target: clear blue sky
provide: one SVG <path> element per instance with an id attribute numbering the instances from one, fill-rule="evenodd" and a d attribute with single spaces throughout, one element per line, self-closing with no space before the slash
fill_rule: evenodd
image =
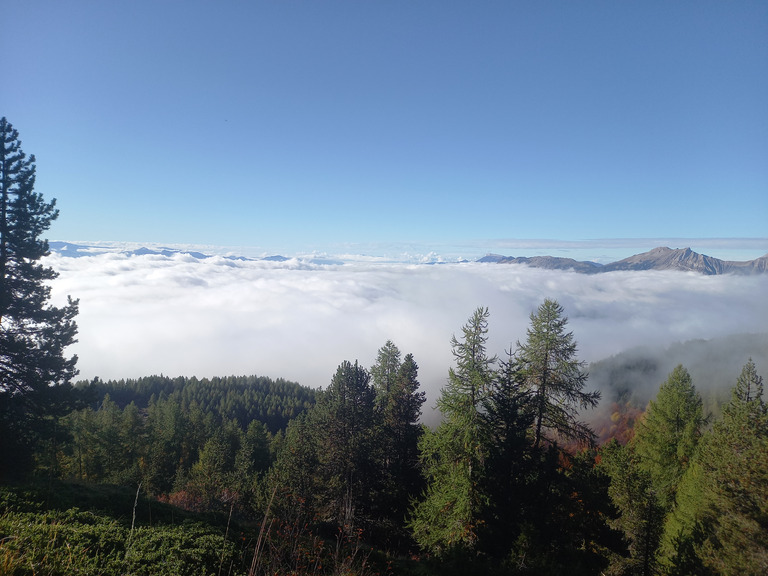
<path id="1" fill-rule="evenodd" d="M 101 240 L 283 247 L 287 251 L 333 243 L 442 242 L 510 238 L 578 239 L 673 237 L 768 237 L 768 4 L 764 2 L 639 2 L 267 1 L 33 1 L 3 1 L 0 43 L 0 111 L 20 132 L 24 150 L 38 157 L 37 191 L 58 199 L 61 216 L 47 236 L 60 240 Z"/>

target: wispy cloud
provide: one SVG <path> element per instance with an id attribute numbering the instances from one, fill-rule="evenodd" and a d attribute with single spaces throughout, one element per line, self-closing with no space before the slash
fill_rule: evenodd
<path id="1" fill-rule="evenodd" d="M 530 314 L 546 296 L 557 299 L 565 308 L 583 360 L 594 361 L 637 345 L 665 345 L 676 341 L 747 332 L 765 332 L 768 315 L 768 276 L 708 276 L 677 272 L 618 272 L 594 276 L 509 265 L 468 263 L 432 265 L 361 262 L 343 265 L 315 265 L 295 259 L 284 262 L 236 261 L 217 256 L 202 260 L 181 254 L 171 257 L 110 253 L 80 258 L 50 257 L 50 264 L 61 274 L 54 284 L 54 299 L 61 302 L 67 294 L 80 299 L 79 341 L 75 346 L 82 378 L 127 378 L 152 374 L 209 376 L 235 374 L 257 374 L 288 379 L 312 386 L 326 386 L 340 361 L 357 359 L 366 367 L 374 361 L 377 349 L 389 338 L 405 353 L 412 352 L 420 366 L 420 379 L 432 401 L 445 381 L 452 359 L 449 342 L 478 305 L 491 308 L 489 351 L 500 354 L 526 335 Z"/>

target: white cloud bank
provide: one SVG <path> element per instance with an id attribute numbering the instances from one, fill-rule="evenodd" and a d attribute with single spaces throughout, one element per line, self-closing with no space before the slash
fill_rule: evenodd
<path id="1" fill-rule="evenodd" d="M 80 378 L 120 379 L 156 374 L 206 377 L 253 374 L 284 378 L 311 386 L 327 386 L 340 361 L 357 359 L 366 367 L 373 363 L 378 348 L 389 338 L 405 353 L 412 352 L 420 367 L 420 379 L 432 404 L 453 362 L 449 341 L 479 305 L 490 307 L 490 352 L 500 354 L 525 336 L 530 314 L 546 297 L 557 299 L 564 307 L 579 347 L 579 358 L 591 362 L 638 345 L 662 345 L 695 338 L 712 338 L 735 333 L 768 331 L 768 276 L 708 276 L 678 272 L 620 272 L 592 275 L 529 268 L 524 266 L 474 263 L 430 265 L 364 263 L 324 266 L 299 262 L 235 261 L 217 256 L 202 261 L 181 253 L 172 257 L 106 254 L 72 259 L 53 254 L 48 261 L 61 275 L 54 283 L 54 302 L 62 303 L 67 294 L 80 299 L 79 342 L 70 350 L 79 355 Z"/>

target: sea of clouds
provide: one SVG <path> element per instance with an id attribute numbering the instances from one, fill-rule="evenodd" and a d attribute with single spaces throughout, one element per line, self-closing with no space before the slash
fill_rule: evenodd
<path id="1" fill-rule="evenodd" d="M 313 387 L 326 387 L 342 360 L 358 361 L 368 368 L 375 360 L 377 350 L 390 338 L 404 353 L 412 352 L 418 364 L 421 382 L 432 405 L 453 363 L 450 342 L 478 306 L 490 308 L 488 352 L 502 355 L 526 336 L 530 315 L 545 298 L 553 298 L 563 305 L 579 347 L 579 358 L 589 363 L 640 345 L 664 346 L 680 341 L 768 331 L 768 276 L 713 276 L 671 271 L 617 272 L 595 275 L 530 268 L 522 265 L 467 263 L 419 264 L 359 260 L 341 264 L 319 264 L 299 257 L 281 262 L 258 260 L 235 260 L 220 256 L 201 259 L 187 254 L 161 255 L 132 255 L 118 251 L 75 258 L 53 253 L 46 262 L 61 274 L 53 283 L 53 303 L 63 303 L 68 294 L 80 301 L 78 342 L 70 350 L 79 356 L 80 378 L 121 379 L 157 374 L 201 377 L 254 374 L 291 380 Z"/>

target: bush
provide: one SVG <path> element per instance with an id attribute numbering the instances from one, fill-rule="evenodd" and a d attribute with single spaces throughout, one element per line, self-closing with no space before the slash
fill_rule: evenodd
<path id="1" fill-rule="evenodd" d="M 32 500 L 23 492 L 0 490 L 0 573 L 17 576 L 99 575 L 104 576 L 204 576 L 222 573 L 234 575 L 245 574 L 243 553 L 217 529 L 200 522 L 185 521 L 181 524 L 173 525 L 141 526 L 132 531 L 126 520 L 119 521 L 102 512 L 85 511 L 75 508 L 64 510 L 43 510 L 41 504 Z"/>

